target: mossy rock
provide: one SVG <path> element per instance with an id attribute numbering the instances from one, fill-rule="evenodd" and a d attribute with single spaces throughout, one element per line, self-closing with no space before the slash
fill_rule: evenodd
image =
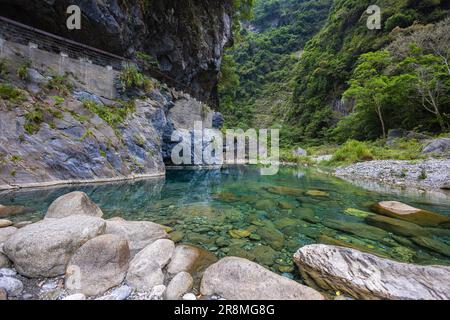
<path id="1" fill-rule="evenodd" d="M 216 194 L 215 195 L 214 193 L 213 198 L 226 202 L 235 202 L 239 200 L 239 198 L 234 194 L 230 192 L 221 192 Z"/>
<path id="2" fill-rule="evenodd" d="M 424 237 L 413 237 L 411 240 L 418 245 L 422 247 L 430 250 L 447 257 L 450 257 L 450 246 L 444 243 L 430 238 Z"/>
<path id="3" fill-rule="evenodd" d="M 369 225 L 374 226 L 395 234 L 408 237 L 423 236 L 430 234 L 426 229 L 413 223 L 384 216 L 378 215 L 371 215 L 373 216 L 368 216 L 365 220 Z"/>
<path id="4" fill-rule="evenodd" d="M 295 207 L 295 205 L 290 202 L 286 201 L 280 201 L 278 202 L 278 206 L 280 209 L 291 210 L 289 209 L 294 209 Z"/>
<path id="5" fill-rule="evenodd" d="M 279 219 L 275 221 L 274 220 L 274 225 L 279 229 L 283 229 L 289 226 L 294 226 L 298 224 L 298 221 L 294 219 L 287 217 Z"/>
<path id="6" fill-rule="evenodd" d="M 416 208 L 400 202 L 394 201 L 386 201 L 375 204 L 371 208 L 374 212 L 390 217 L 414 223 L 421 226 L 430 227 L 435 227 L 450 228 L 450 217 L 436 213 Z"/>
<path id="7" fill-rule="evenodd" d="M 372 215 L 372 213 L 357 209 L 351 208 L 346 208 L 348 209 L 344 210 L 344 213 L 348 215 L 357 217 L 361 218 L 365 218 L 370 215 Z"/>
<path id="8" fill-rule="evenodd" d="M 315 212 L 313 209 L 309 208 L 294 208 L 292 212 L 295 216 L 302 220 L 312 223 L 318 223 L 321 221 L 320 220 L 317 216 L 316 218 Z"/>
<path id="9" fill-rule="evenodd" d="M 273 186 L 269 187 L 266 187 L 265 190 L 273 194 L 282 195 L 297 196 L 301 196 L 305 193 L 304 190 L 296 188 L 291 187 L 279 186 Z"/>
<path id="10" fill-rule="evenodd" d="M 251 232 L 247 230 L 239 230 L 233 229 L 235 230 L 230 230 L 229 233 L 231 237 L 237 239 L 246 238 L 250 236 Z"/>
<path id="11" fill-rule="evenodd" d="M 262 227 L 257 230 L 257 234 L 270 245 L 273 249 L 277 250 L 281 250 L 283 248 L 284 244 L 284 235 L 280 231 L 275 228 L 270 227 L 268 226 L 264 226 L 266 227 Z"/>
<path id="12" fill-rule="evenodd" d="M 276 259 L 278 255 L 278 252 L 271 248 L 270 246 L 260 245 L 261 246 L 256 246 L 251 252 L 251 253 L 255 258 L 256 262 L 268 266 L 272 266 L 275 262 Z"/>
<path id="13" fill-rule="evenodd" d="M 347 222 L 336 220 L 328 220 L 321 223 L 329 228 L 351 234 L 355 235 L 364 239 L 369 239 L 379 241 L 388 236 L 388 233 L 384 230 L 377 227 L 372 226 L 361 223 Z"/>
<path id="14" fill-rule="evenodd" d="M 416 255 L 416 252 L 406 247 L 400 246 L 399 246 L 392 248 L 391 255 L 393 259 L 401 261 L 410 263 L 414 262 L 414 259 Z"/>
<path id="15" fill-rule="evenodd" d="M 169 236 L 172 241 L 176 243 L 181 241 L 184 237 L 184 233 L 181 231 L 175 231 L 171 233 L 170 236 Z"/>
<path id="16" fill-rule="evenodd" d="M 259 210 L 267 210 L 272 209 L 277 207 L 276 201 L 275 203 L 274 201 L 267 199 L 263 199 L 265 200 L 260 200 L 256 202 L 255 201 L 254 207 Z"/>
<path id="17" fill-rule="evenodd" d="M 329 194 L 327 192 L 319 190 L 308 190 L 306 193 L 306 195 L 314 197 L 329 197 Z"/>

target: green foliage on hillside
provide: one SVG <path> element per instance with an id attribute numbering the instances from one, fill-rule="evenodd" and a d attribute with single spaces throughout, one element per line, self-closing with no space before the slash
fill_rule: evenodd
<path id="1" fill-rule="evenodd" d="M 219 87 L 220 97 L 220 109 L 225 115 L 227 127 L 238 127 L 242 128 L 270 126 L 277 123 L 278 114 L 283 112 L 288 104 L 294 86 L 295 66 L 301 55 L 301 50 L 307 41 L 319 30 L 326 18 L 331 4 L 331 0 L 259 0 L 255 1 L 252 19 L 244 24 L 244 28 L 240 32 L 240 41 L 228 51 L 223 60 Z"/>
<path id="2" fill-rule="evenodd" d="M 416 128 L 420 130 L 438 131 L 444 129 L 446 118 L 445 109 L 439 117 L 423 110 L 434 108 L 422 106 L 425 91 L 441 86 L 445 86 L 448 80 L 436 54 L 416 43 L 417 50 L 411 50 L 406 56 L 400 57 L 393 56 L 385 51 L 380 51 L 396 39 L 398 28 L 411 26 L 414 22 L 424 24 L 438 22 L 449 14 L 449 2 L 439 0 L 428 1 L 408 0 L 390 1 L 384 0 L 335 0 L 332 11 L 324 27 L 307 45 L 298 67 L 293 102 L 285 119 L 291 124 L 286 128 L 294 142 L 309 141 L 338 138 L 339 142 L 349 138 L 373 139 L 383 135 L 380 113 L 383 118 L 385 131 L 393 127 Z M 382 30 L 369 30 L 366 25 L 367 17 L 366 8 L 376 3 L 382 10 Z M 353 114 L 339 122 L 346 111 L 352 111 L 352 102 L 356 103 Z M 440 103 L 443 108 L 449 104 L 443 98 Z M 347 103 L 342 104 L 342 97 L 346 91 Z M 445 96 L 445 89 L 440 88 L 442 96 Z M 422 75 L 417 75 L 417 69 L 423 71 Z M 403 47 L 409 47 L 407 40 Z"/>

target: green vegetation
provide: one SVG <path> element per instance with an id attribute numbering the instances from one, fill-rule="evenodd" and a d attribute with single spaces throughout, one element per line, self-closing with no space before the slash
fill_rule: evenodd
<path id="1" fill-rule="evenodd" d="M 283 0 L 267 1 L 259 0 L 254 3 L 254 13 L 251 19 L 240 32 L 239 42 L 227 52 L 223 59 L 219 86 L 220 100 L 220 111 L 225 115 L 227 127 L 237 127 L 245 129 L 249 127 L 266 127 L 276 123 L 279 117 L 287 108 L 294 86 L 295 66 L 298 61 L 305 43 L 319 30 L 325 20 L 332 1 L 328 0 L 315 1 L 301 0 Z"/>
<path id="2" fill-rule="evenodd" d="M 0 98 L 6 100 L 14 102 L 19 102 L 24 100 L 25 98 L 22 90 L 21 90 L 10 84 L 4 83 L 0 83 Z"/>
<path id="3" fill-rule="evenodd" d="M 44 122 L 44 111 L 41 105 L 36 105 L 33 110 L 30 111 L 25 114 L 25 121 L 24 128 L 27 133 L 31 135 L 32 135 L 38 132 L 42 123 Z"/>
<path id="4" fill-rule="evenodd" d="M 62 76 L 60 75 L 56 75 L 54 76 L 48 81 L 47 86 L 48 89 L 57 91 L 59 94 L 64 95 L 68 95 L 72 91 L 73 87 L 68 78 L 68 74 L 66 74 Z"/>
<path id="5" fill-rule="evenodd" d="M 100 118 L 110 125 L 112 128 L 117 129 L 117 127 L 125 122 L 127 116 L 135 110 L 135 106 L 133 102 L 125 103 L 119 107 L 113 106 L 101 105 L 96 103 L 92 101 L 87 100 L 83 102 L 84 107 L 89 110 L 93 113 L 97 114 Z"/>
<path id="6" fill-rule="evenodd" d="M 152 80 L 140 72 L 137 66 L 133 64 L 124 64 L 123 69 L 119 76 L 119 80 L 121 84 L 122 89 L 125 90 L 136 88 L 142 89 L 147 93 L 154 89 L 154 84 Z"/>
<path id="7" fill-rule="evenodd" d="M 31 67 L 32 63 L 30 60 L 27 60 L 22 63 L 22 64 L 18 66 L 17 73 L 17 74 L 19 77 L 21 79 L 25 81 L 29 81 L 30 79 L 28 72 L 28 69 Z"/>
<path id="8" fill-rule="evenodd" d="M 5 59 L 0 59 L 0 76 L 1 78 L 5 78 L 7 76 L 8 72 L 7 65 L 8 67 L 8 61 Z"/>
<path id="9" fill-rule="evenodd" d="M 370 149 L 366 143 L 353 140 L 349 140 L 336 151 L 333 156 L 331 162 L 336 163 L 349 163 L 361 161 L 366 161 L 373 160 L 374 157 Z"/>

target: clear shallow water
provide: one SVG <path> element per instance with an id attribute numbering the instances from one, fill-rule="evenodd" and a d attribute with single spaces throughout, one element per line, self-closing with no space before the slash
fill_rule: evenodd
<path id="1" fill-rule="evenodd" d="M 447 231 L 429 236 L 441 247 L 437 250 L 417 245 L 408 238 L 368 227 L 363 218 L 345 213 L 348 208 L 370 211 L 369 207 L 374 203 L 385 200 L 397 200 L 418 207 L 450 216 L 449 202 L 433 203 L 425 196 L 389 195 L 368 191 L 338 179 L 317 172 L 294 168 L 282 168 L 277 176 L 260 176 L 257 168 L 243 166 L 220 170 L 200 171 L 185 170 L 179 171 L 168 171 L 166 178 L 99 185 L 92 185 L 0 193 L 0 203 L 4 205 L 23 205 L 31 209 L 29 213 L 8 217 L 15 221 L 38 220 L 42 218 L 51 202 L 61 195 L 77 190 L 86 192 L 104 211 L 106 218 L 119 216 L 129 220 L 148 220 L 167 225 L 174 229 L 172 235 L 180 241 L 201 246 L 212 251 L 219 257 L 230 255 L 244 257 L 253 260 L 287 276 L 294 276 L 292 254 L 303 245 L 315 243 L 342 244 L 402 261 L 424 264 L 450 264 L 450 252 L 446 251 L 450 244 Z"/>

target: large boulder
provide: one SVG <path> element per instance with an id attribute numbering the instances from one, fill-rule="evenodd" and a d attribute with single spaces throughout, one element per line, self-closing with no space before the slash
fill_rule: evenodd
<path id="1" fill-rule="evenodd" d="M 443 299 L 448 300 L 450 296 L 450 268 L 442 266 L 422 266 L 396 262 L 352 249 L 334 246 L 316 244 L 302 247 L 294 254 L 294 259 L 307 283 L 311 285 L 318 286 L 325 290 L 339 291 L 359 299 L 412 299 L 416 300 L 429 299 Z"/>
<path id="2" fill-rule="evenodd" d="M 445 216 L 440 214 L 416 208 L 400 202 L 396 201 L 384 201 L 376 204 L 371 207 L 373 211 L 386 216 L 394 218 L 408 221 L 414 223 L 418 225 L 430 227 L 450 227 L 450 217 Z"/>
<path id="3" fill-rule="evenodd" d="M 182 244 L 176 247 L 172 258 L 169 264 L 167 269 L 169 274 L 174 275 L 184 271 L 195 275 L 203 272 L 206 268 L 212 264 L 217 261 L 216 256 L 210 252 L 204 249 L 195 246 Z"/>
<path id="4" fill-rule="evenodd" d="M 317 291 L 282 276 L 276 274 L 253 262 L 242 258 L 232 257 L 226 257 L 209 267 L 204 274 L 201 283 L 201 293 L 206 296 L 217 295 L 230 300 L 321 300 L 325 298 Z"/>
<path id="5" fill-rule="evenodd" d="M 1 244 L 7 241 L 18 229 L 15 227 L 7 227 L 5 228 L 0 228 L 0 244 Z"/>
<path id="6" fill-rule="evenodd" d="M 441 138 L 433 140 L 424 147 L 422 151 L 423 154 L 437 153 L 438 154 L 445 154 L 450 152 L 450 138 Z"/>
<path id="7" fill-rule="evenodd" d="M 58 198 L 51 204 L 46 213 L 45 218 L 63 218 L 72 215 L 84 215 L 96 217 L 102 217 L 103 213 L 99 207 L 93 202 L 89 198 L 84 192 L 72 192 Z"/>
<path id="8" fill-rule="evenodd" d="M 136 289 L 142 291 L 150 291 L 153 287 L 164 284 L 164 274 L 162 270 L 168 263 L 172 257 L 175 246 L 171 240 L 165 239 L 159 239 L 149 245 L 137 254 L 133 259 L 130 264 L 127 276 L 127 282 Z"/>
<path id="9" fill-rule="evenodd" d="M 7 240 L 4 246 L 4 250 L 6 254 L 13 262 L 17 271 L 23 275 L 30 277 L 53 277 L 61 275 L 65 273 L 68 262 L 76 250 L 89 240 L 98 236 L 104 233 L 106 226 L 105 220 L 95 217 L 75 215 L 60 219 L 50 219 L 35 223 L 18 230 Z"/>
<path id="10" fill-rule="evenodd" d="M 169 237 L 166 231 L 164 226 L 152 222 L 144 221 L 127 221 L 120 219 L 114 219 L 106 222 L 106 234 L 115 234 L 123 237 L 127 239 L 132 255 L 159 239 L 164 239 Z"/>
<path id="11" fill-rule="evenodd" d="M 66 287 L 70 290 L 78 291 L 88 296 L 93 296 L 102 294 L 111 288 L 119 285 L 125 278 L 128 268 L 130 253 L 127 240 L 117 235 L 103 235 L 88 241 L 78 249 L 70 260 L 66 274 Z"/>

